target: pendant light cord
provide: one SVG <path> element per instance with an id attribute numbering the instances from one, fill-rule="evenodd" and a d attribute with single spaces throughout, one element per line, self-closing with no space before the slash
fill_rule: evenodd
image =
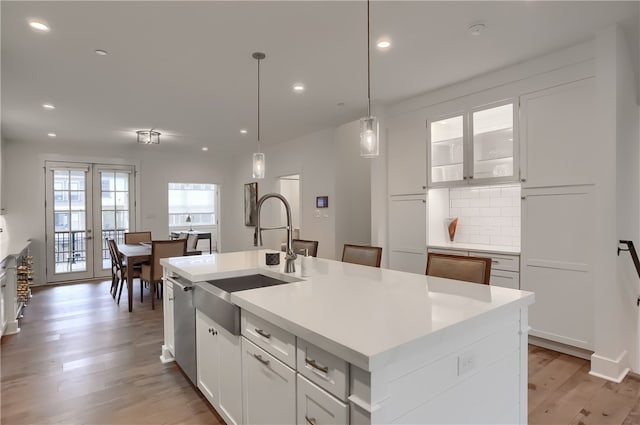
<path id="1" fill-rule="evenodd" d="M 371 93 L 370 86 L 371 86 L 370 81 L 371 77 L 370 76 L 370 2 L 371 1 L 367 0 L 367 80 L 368 78 L 367 85 L 368 107 L 368 116 L 371 117 L 371 98 L 370 91 Z"/>
<path id="2" fill-rule="evenodd" d="M 257 139 L 258 153 L 260 150 L 260 144 L 259 146 L 260 139 L 260 59 L 258 59 L 257 62 Z"/>

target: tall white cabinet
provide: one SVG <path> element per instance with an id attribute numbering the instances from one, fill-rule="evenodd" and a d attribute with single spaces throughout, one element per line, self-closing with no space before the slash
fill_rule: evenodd
<path id="1" fill-rule="evenodd" d="M 594 171 L 597 165 L 593 147 L 598 143 L 596 135 L 595 90 L 594 77 L 526 95 L 521 97 L 521 138 L 523 146 L 521 288 L 536 293 L 536 301 L 530 309 L 531 335 L 589 350 L 593 350 L 594 279 L 593 275 L 596 219 L 594 215 L 595 196 Z"/>
<path id="2" fill-rule="evenodd" d="M 426 145 L 427 141 L 425 112 L 421 110 L 389 119 L 387 125 L 388 154 L 389 214 L 389 269 L 420 273 L 424 273 L 426 265 L 427 218 L 426 211 L 426 178 Z"/>

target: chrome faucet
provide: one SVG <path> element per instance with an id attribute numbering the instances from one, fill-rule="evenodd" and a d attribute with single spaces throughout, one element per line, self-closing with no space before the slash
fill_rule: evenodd
<path id="1" fill-rule="evenodd" d="M 262 230 L 287 229 L 287 243 L 285 261 L 286 259 L 285 268 L 285 273 L 291 273 L 295 272 L 295 260 L 297 256 L 292 250 L 292 228 L 291 209 L 289 203 L 282 195 L 275 193 L 264 194 L 258 201 L 256 213 L 256 225 L 254 235 L 254 246 L 262 246 Z M 262 204 L 269 198 L 276 198 L 283 202 L 286 211 L 287 219 L 287 224 L 285 227 L 261 228 L 260 221 L 260 216 Z"/>

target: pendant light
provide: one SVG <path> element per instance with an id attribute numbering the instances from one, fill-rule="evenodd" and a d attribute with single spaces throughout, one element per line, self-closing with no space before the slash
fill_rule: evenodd
<path id="1" fill-rule="evenodd" d="M 377 157 L 379 153 L 378 132 L 378 120 L 371 113 L 371 92 L 370 88 L 371 84 L 370 71 L 370 2 L 367 0 L 367 86 L 368 108 L 368 116 L 360 119 L 360 147 L 361 157 L 371 158 L 373 157 Z"/>
<path id="2" fill-rule="evenodd" d="M 265 154 L 260 152 L 260 81 L 260 61 L 266 58 L 265 54 L 261 52 L 256 52 L 251 55 L 257 62 L 257 152 L 253 154 L 253 178 L 258 179 L 263 179 L 265 176 Z"/>

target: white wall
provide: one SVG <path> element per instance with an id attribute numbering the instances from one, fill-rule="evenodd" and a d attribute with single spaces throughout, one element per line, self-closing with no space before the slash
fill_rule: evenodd
<path id="1" fill-rule="evenodd" d="M 374 158 L 360 158 L 359 133 L 360 135 L 359 121 L 355 121 L 339 127 L 335 130 L 336 178 L 335 214 L 336 218 L 335 237 L 335 259 L 341 258 L 344 243 L 367 245 L 371 243 L 371 219 L 372 215 L 371 204 L 372 191 L 368 190 L 371 186 L 370 175 L 371 162 L 378 160 Z"/>
<path id="2" fill-rule="evenodd" d="M 609 68 L 603 71 L 612 91 L 603 108 L 613 107 L 615 112 L 614 121 L 610 123 L 616 141 L 615 162 L 615 200 L 616 214 L 615 245 L 620 240 L 632 240 L 636 246 L 640 246 L 640 139 L 638 108 L 635 85 L 637 81 L 633 72 L 629 47 L 620 29 L 613 27 L 603 32 L 601 43 L 602 55 L 608 59 Z M 617 270 L 615 283 L 601 286 L 600 293 L 595 297 L 608 296 L 610 308 L 600 303 L 599 315 L 596 319 L 597 326 L 602 328 L 596 341 L 597 352 L 609 355 L 614 359 L 624 350 L 628 350 L 631 369 L 640 372 L 640 361 L 638 347 L 640 343 L 638 323 L 638 309 L 635 303 L 636 298 L 640 292 L 640 281 L 629 253 L 622 253 L 612 261 Z M 611 324 L 612 316 L 619 319 L 621 325 L 607 332 L 606 327 Z M 620 339 L 611 341 L 614 337 Z M 618 310 L 612 313 L 611 309 Z"/>
<path id="3" fill-rule="evenodd" d="M 323 258 L 340 259 L 342 252 L 342 246 L 345 242 L 371 244 L 370 171 L 370 161 L 359 157 L 359 131 L 358 122 L 352 122 L 334 129 L 329 129 L 310 134 L 287 142 L 265 146 L 266 166 L 265 179 L 257 181 L 259 196 L 272 192 L 279 192 L 279 177 L 295 174 L 300 174 L 300 239 L 318 240 L 318 256 Z M 222 228 L 225 252 L 253 249 L 253 227 L 244 227 L 243 212 L 243 185 L 251 181 L 251 155 L 245 155 L 230 161 L 234 170 L 232 188 L 229 192 L 232 199 L 226 203 L 225 217 L 229 217 Z M 261 226 L 282 226 L 280 203 L 275 200 L 267 200 L 262 209 Z M 263 231 L 263 247 L 278 250 L 285 235 L 284 230 Z M 329 196 L 328 208 L 316 209 L 316 196 Z"/>
<path id="4" fill-rule="evenodd" d="M 32 239 L 35 268 L 34 284 L 45 284 L 45 230 L 44 185 L 45 177 L 43 167 L 45 157 L 55 157 L 59 159 L 90 161 L 100 162 L 119 158 L 123 161 L 139 163 L 138 177 L 140 194 L 138 207 L 140 220 L 137 224 L 137 229 L 151 230 L 155 239 L 166 239 L 168 235 L 168 182 L 192 182 L 215 183 L 220 185 L 222 205 L 227 197 L 228 166 L 214 157 L 205 155 L 201 152 L 177 155 L 169 153 L 154 151 L 153 146 L 115 147 L 111 145 L 79 147 L 66 145 L 60 141 L 46 143 L 31 143 L 7 142 L 3 151 L 6 181 L 2 184 L 7 210 L 6 217 L 7 235 L 16 238 Z"/>
<path id="5" fill-rule="evenodd" d="M 274 145 L 268 145 L 264 147 L 266 159 L 266 178 L 258 181 L 258 196 L 279 191 L 279 177 L 294 174 L 300 174 L 300 224 L 301 228 L 300 239 L 319 240 L 318 255 L 327 258 L 334 258 L 335 230 L 334 216 L 335 206 L 331 203 L 335 196 L 335 161 L 332 128 Z M 224 211 L 226 225 L 221 227 L 224 252 L 253 249 L 253 227 L 244 227 L 244 211 L 243 185 L 252 181 L 251 172 L 251 155 L 245 155 L 229 161 L 232 165 L 230 199 L 226 201 Z M 264 248 L 279 249 L 285 230 L 277 230 L 263 232 Z M 266 202 L 261 224 L 266 225 L 280 225 L 279 206 L 273 211 Z M 315 198 L 322 195 L 329 195 L 329 208 L 326 209 L 328 217 L 315 217 Z M 279 205 L 277 200 L 268 200 L 269 205 Z"/>

